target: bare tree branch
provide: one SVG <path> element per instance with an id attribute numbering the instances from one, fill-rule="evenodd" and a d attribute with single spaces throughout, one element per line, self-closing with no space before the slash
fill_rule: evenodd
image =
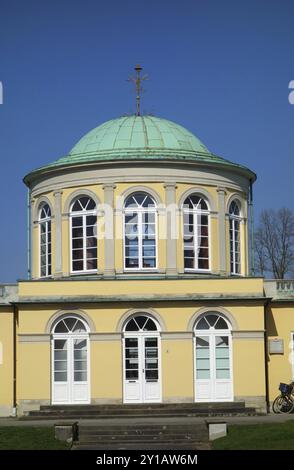
<path id="1" fill-rule="evenodd" d="M 255 250 L 257 262 L 257 271 L 262 275 L 270 273 L 277 279 L 283 279 L 288 275 L 294 273 L 294 212 L 290 209 L 286 208 L 282 208 L 276 211 L 272 210 L 265 210 L 261 213 L 260 218 L 259 225 L 255 234 Z"/>

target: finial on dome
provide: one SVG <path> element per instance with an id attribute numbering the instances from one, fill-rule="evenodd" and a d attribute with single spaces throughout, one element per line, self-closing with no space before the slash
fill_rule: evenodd
<path id="1" fill-rule="evenodd" d="M 141 114 L 141 108 L 140 110 L 141 104 L 141 95 L 143 90 L 142 85 L 142 81 L 147 79 L 148 77 L 149 76 L 145 75 L 141 77 L 141 71 L 144 69 L 138 64 L 133 68 L 136 72 L 136 77 L 130 77 L 127 81 L 131 81 L 135 84 L 136 88 L 136 116 L 140 116 Z"/>

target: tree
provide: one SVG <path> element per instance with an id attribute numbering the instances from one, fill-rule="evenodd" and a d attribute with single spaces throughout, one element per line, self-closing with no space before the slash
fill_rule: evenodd
<path id="1" fill-rule="evenodd" d="M 261 212 L 259 223 L 255 236 L 255 254 L 257 271 L 263 276 L 267 273 L 271 273 L 276 279 L 282 279 L 294 273 L 294 214 L 293 210 L 286 208 L 282 208 L 276 211 L 272 210 L 265 210 Z"/>

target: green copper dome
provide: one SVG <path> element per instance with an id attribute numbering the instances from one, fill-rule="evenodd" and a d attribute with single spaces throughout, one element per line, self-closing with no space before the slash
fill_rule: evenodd
<path id="1" fill-rule="evenodd" d="M 154 151 L 162 150 L 169 151 L 173 153 L 178 151 L 199 152 L 204 152 L 209 153 L 206 147 L 190 132 L 181 126 L 168 120 L 152 116 L 128 116 L 108 121 L 89 132 L 76 144 L 70 152 L 69 158 L 75 158 L 75 155 L 90 154 L 102 155 L 107 151 L 124 153 L 124 151 L 128 154 L 132 153 Z"/>
<path id="2" fill-rule="evenodd" d="M 67 155 L 44 167 L 34 170 L 23 179 L 28 186 L 32 180 L 36 176 L 56 169 L 85 164 L 94 164 L 99 162 L 130 161 L 148 161 L 152 160 L 193 161 L 197 163 L 203 163 L 242 168 L 247 172 L 254 174 L 244 167 L 231 162 L 211 153 L 201 141 L 189 131 L 183 127 L 171 121 L 150 115 L 142 116 L 131 115 L 133 116 L 122 117 L 108 121 L 95 128 L 82 137 Z"/>

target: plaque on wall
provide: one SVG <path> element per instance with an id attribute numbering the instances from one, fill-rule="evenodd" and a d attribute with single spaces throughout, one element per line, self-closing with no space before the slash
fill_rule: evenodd
<path id="1" fill-rule="evenodd" d="M 272 354 L 284 354 L 284 341 L 281 339 L 275 338 L 277 339 L 270 339 L 269 342 L 269 353 Z"/>

